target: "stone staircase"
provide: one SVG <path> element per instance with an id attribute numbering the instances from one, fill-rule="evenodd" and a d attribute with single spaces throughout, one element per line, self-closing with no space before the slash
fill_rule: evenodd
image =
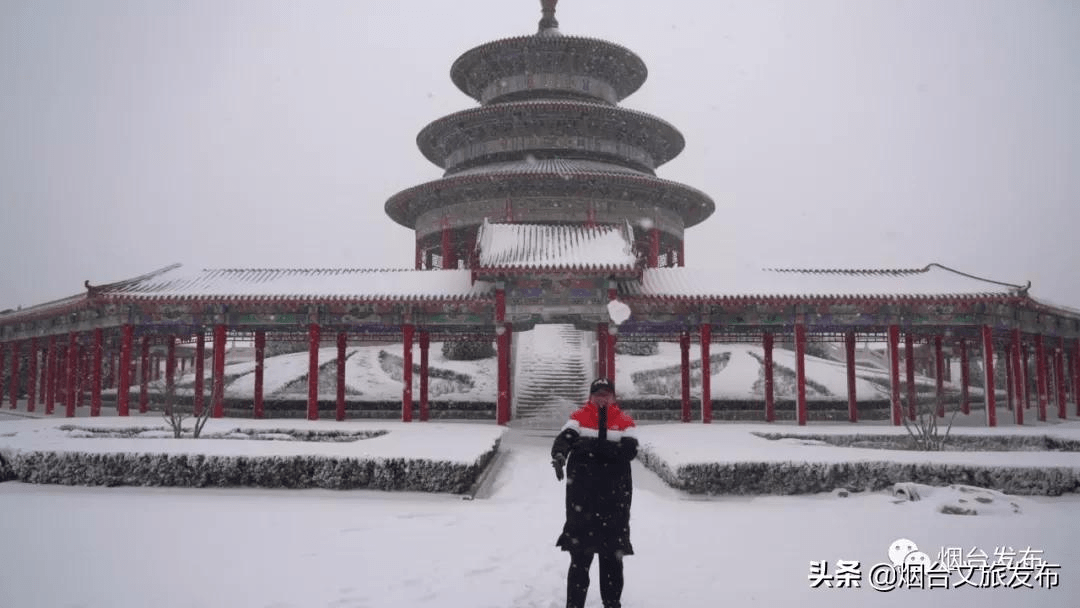
<path id="1" fill-rule="evenodd" d="M 511 426 L 526 428 L 551 430 L 561 428 L 572 411 L 582 405 L 587 397 L 589 383 L 592 379 L 592 352 L 595 339 L 591 333 L 578 330 L 572 325 L 538 324 L 533 330 L 515 335 L 516 353 L 514 364 L 514 412 Z"/>

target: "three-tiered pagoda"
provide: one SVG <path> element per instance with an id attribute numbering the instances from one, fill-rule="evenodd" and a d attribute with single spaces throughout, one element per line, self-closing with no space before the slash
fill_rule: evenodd
<path id="1" fill-rule="evenodd" d="M 980 357 L 986 424 L 995 426 L 1000 388 L 1017 424 L 1030 403 L 1044 421 L 1052 402 L 1059 418 L 1067 418 L 1070 400 L 1080 416 L 1080 312 L 1041 302 L 1030 294 L 1030 286 L 982 279 L 934 263 L 908 269 L 747 269 L 742 265 L 689 267 L 684 252 L 686 230 L 708 219 L 716 207 L 706 194 L 655 175 L 658 168 L 681 153 L 685 141 L 677 129 L 659 118 L 618 105 L 646 82 L 646 66 L 636 54 L 611 42 L 562 34 L 555 18 L 555 0 L 544 0 L 538 32 L 481 45 L 464 53 L 451 67 L 452 82 L 481 105 L 433 121 L 416 137 L 421 153 L 444 171 L 442 177 L 391 196 L 384 208 L 392 220 L 415 231 L 415 269 L 391 270 L 354 268 L 186 270 L 176 265 L 124 281 L 92 286 L 68 298 L 0 314 L 0 369 L 10 369 L 6 391 L 11 407 L 24 400 L 28 409 L 60 405 L 69 417 L 85 398 L 93 416 L 101 412 L 104 393 L 115 389 L 117 412 L 127 416 L 134 400 L 147 412 L 152 353 L 163 353 L 167 386 L 175 382 L 178 344 L 190 344 L 195 375 L 193 408 L 225 415 L 225 348 L 228 337 L 250 337 L 255 345 L 255 396 L 237 415 L 264 416 L 263 364 L 267 339 L 305 338 L 309 349 L 307 417 L 314 420 L 330 410 L 339 420 L 347 417 L 344 357 L 347 344 L 370 340 L 401 342 L 403 363 L 401 419 L 433 417 L 428 395 L 428 347 L 433 341 L 496 341 L 498 389 L 492 415 L 500 425 L 514 417 L 514 334 L 552 322 L 573 327 L 596 341 L 591 373 L 615 377 L 615 341 L 678 342 L 681 354 L 681 398 L 670 404 L 670 418 L 692 420 L 690 348 L 700 348 L 700 362 L 710 362 L 714 343 L 744 342 L 762 345 L 760 418 L 776 420 L 773 348 L 778 341 L 793 346 L 795 387 L 792 417 L 803 425 L 809 418 L 804 355 L 809 341 L 842 344 L 846 354 L 848 387 L 847 419 L 857 421 L 863 408 L 855 393 L 855 341 L 875 341 L 887 344 L 888 390 L 885 414 L 895 424 L 916 414 L 913 353 L 921 346 L 932 363 L 939 416 L 944 414 L 945 357 L 961 361 L 959 408 L 969 414 L 969 358 Z M 332 339 L 338 347 L 336 401 L 319 401 L 320 345 Z M 708 422 L 725 407 L 711 398 L 710 373 L 701 373 L 697 419 Z M 206 339 L 212 340 L 209 403 L 204 403 Z M 419 345 L 419 391 L 413 391 L 414 341 Z M 1006 387 L 995 387 L 995 366 L 1005 367 Z M 901 351 L 905 360 L 906 382 L 900 378 Z"/>

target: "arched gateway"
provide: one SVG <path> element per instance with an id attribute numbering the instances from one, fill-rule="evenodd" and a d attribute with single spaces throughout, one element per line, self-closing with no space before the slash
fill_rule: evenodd
<path id="1" fill-rule="evenodd" d="M 692 188 L 656 177 L 656 169 L 679 154 L 685 142 L 677 129 L 661 119 L 617 105 L 646 81 L 646 66 L 633 52 L 607 41 L 564 35 L 557 26 L 554 0 L 544 0 L 538 33 L 487 43 L 466 52 L 451 67 L 452 81 L 481 106 L 437 119 L 416 138 L 422 154 L 445 171 L 443 177 L 393 195 L 384 206 L 391 219 L 415 231 L 416 269 L 239 269 L 186 271 L 177 265 L 127 280 L 93 287 L 69 298 L 0 314 L 0 368 L 11 371 L 4 393 L 13 408 L 20 396 L 51 413 L 58 400 L 70 417 L 87 397 L 93 416 L 101 411 L 103 386 L 116 387 L 118 414 L 127 415 L 133 398 L 145 412 L 152 346 L 166 358 L 166 383 L 176 375 L 178 342 L 194 342 L 195 408 L 224 414 L 224 353 L 227 336 L 252 336 L 255 344 L 255 392 L 251 415 L 263 416 L 262 365 L 267 337 L 299 336 L 310 343 L 307 418 L 318 418 L 319 345 L 333 336 L 338 348 L 336 418 L 345 419 L 344 352 L 348 341 L 375 340 L 401 342 L 405 370 L 413 369 L 413 342 L 419 342 L 420 385 L 414 393 L 411 374 L 404 374 L 401 419 L 428 419 L 428 345 L 435 340 L 495 340 L 498 374 L 495 421 L 505 425 L 511 417 L 513 335 L 541 323 L 563 323 L 596 334 L 595 373 L 614 376 L 616 341 L 666 341 L 680 344 L 682 396 L 674 410 L 683 421 L 691 421 L 690 349 L 700 349 L 701 361 L 709 361 L 712 343 L 747 342 L 762 346 L 763 393 L 761 419 L 775 420 L 773 345 L 779 341 L 794 345 L 795 419 L 802 425 L 808 418 L 804 359 L 808 341 L 844 344 L 847 366 L 849 420 L 858 420 L 855 386 L 855 340 L 872 340 L 887 344 L 889 416 L 895 425 L 914 413 L 914 354 L 922 346 L 936 382 L 940 409 L 945 356 L 960 358 L 960 407 L 969 412 L 969 360 L 980 359 L 986 424 L 996 425 L 995 365 L 1006 367 L 1006 394 L 1016 422 L 1023 423 L 1024 404 L 1034 402 L 1041 420 L 1052 402 L 1063 419 L 1070 399 L 1080 416 L 1080 313 L 1037 301 L 1024 286 L 977 278 L 934 263 L 921 268 L 856 270 L 687 268 L 683 246 L 686 229 L 706 220 L 715 210 L 710 197 Z M 714 414 L 708 372 L 701 375 L 699 420 L 710 422 Z M 607 303 L 617 299 L 631 308 L 630 319 L 613 324 Z M 905 358 L 907 395 L 901 395 L 900 354 Z M 202 403 L 204 376 L 213 384 L 209 403 Z M 204 370 L 206 340 L 212 341 L 211 370 Z"/>

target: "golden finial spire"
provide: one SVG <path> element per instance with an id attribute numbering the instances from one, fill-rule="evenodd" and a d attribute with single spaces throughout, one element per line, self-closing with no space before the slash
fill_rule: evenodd
<path id="1" fill-rule="evenodd" d="M 557 0 L 541 0 L 543 18 L 539 21 L 539 32 L 551 29 L 558 29 L 558 22 L 555 17 L 555 12 Z"/>

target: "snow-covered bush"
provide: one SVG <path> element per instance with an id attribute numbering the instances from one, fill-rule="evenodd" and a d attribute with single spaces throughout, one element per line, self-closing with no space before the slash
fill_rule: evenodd
<path id="1" fill-rule="evenodd" d="M 681 365 L 631 373 L 631 379 L 637 392 L 644 395 L 656 395 L 676 397 L 681 395 Z M 711 377 L 724 369 L 730 360 L 731 353 L 726 351 L 721 353 L 712 354 L 709 358 L 709 373 Z M 691 361 L 689 371 L 691 387 L 701 387 L 702 365 L 701 360 Z"/>
<path id="2" fill-rule="evenodd" d="M 965 434 L 952 436 L 948 448 L 953 451 L 1057 451 L 1080 452 L 1080 441 L 1046 435 L 1014 435 L 1010 434 L 988 435 L 976 435 Z M 753 435 L 770 440 L 793 439 L 810 440 L 840 447 L 872 448 L 877 449 L 914 449 L 906 436 L 891 434 L 858 433 L 850 434 L 825 434 L 769 432 L 752 432 Z"/>
<path id="3" fill-rule="evenodd" d="M 0 482 L 8 481 L 16 479 L 14 472 L 8 465 L 7 459 L 2 452 L 0 454 Z"/>
<path id="4" fill-rule="evenodd" d="M 912 482 L 933 485 L 963 484 L 998 490 L 1009 494 L 1058 496 L 1064 493 L 1080 491 L 1080 473 L 1075 469 L 1060 467 L 1010 467 L 957 464 L 874 462 L 803 463 L 791 462 L 738 462 L 689 464 L 673 469 L 644 447 L 638 454 L 641 461 L 673 487 L 694 494 L 720 495 L 725 494 L 748 495 L 773 494 L 785 495 L 827 492 L 841 488 L 856 491 L 881 491 L 901 482 Z"/>
<path id="5" fill-rule="evenodd" d="M 659 343 L 656 341 L 620 341 L 615 342 L 615 348 L 616 354 L 634 356 L 653 356 L 659 354 Z"/>
<path id="6" fill-rule="evenodd" d="M 474 388 L 474 381 L 469 375 L 448 370 L 429 366 L 428 373 L 429 379 L 447 380 L 459 384 L 466 389 Z M 394 378 L 401 378 L 404 365 L 403 357 L 380 350 L 378 357 L 380 365 L 384 372 Z M 414 375 L 419 375 L 421 371 L 420 363 L 413 361 L 412 368 Z"/>
<path id="7" fill-rule="evenodd" d="M 444 341 L 442 347 L 442 354 L 447 360 L 462 361 L 473 361 L 493 357 L 497 355 L 493 341 Z"/>
<path id="8" fill-rule="evenodd" d="M 222 456 L 195 454 L 41 452 L 19 452 L 4 460 L 8 463 L 0 466 L 0 476 L 5 470 L 22 482 L 65 485 L 223 487 L 367 489 L 448 493 L 467 493 L 498 449 L 497 443 L 472 464 L 396 457 L 392 459 L 313 456 Z"/>
<path id="9" fill-rule="evenodd" d="M 794 398 L 797 393 L 797 376 L 796 371 L 773 360 L 774 379 L 773 390 L 776 397 Z M 815 381 L 808 377 L 804 377 L 804 382 L 807 398 L 832 396 L 831 392 L 826 386 Z M 752 390 L 758 394 L 764 394 L 765 372 L 764 367 L 764 357 L 751 351 L 746 352 L 761 364 L 757 381 L 753 385 Z"/>

